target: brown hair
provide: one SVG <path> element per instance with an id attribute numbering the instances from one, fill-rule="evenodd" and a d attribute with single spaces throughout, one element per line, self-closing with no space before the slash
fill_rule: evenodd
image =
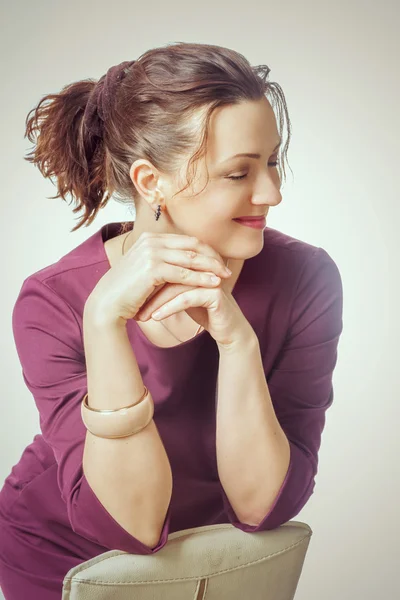
<path id="1" fill-rule="evenodd" d="M 280 148 L 281 157 L 287 158 L 291 129 L 285 98 L 279 84 L 267 80 L 270 69 L 265 65 L 252 67 L 246 58 L 236 51 L 215 45 L 179 42 L 147 51 L 127 69 L 112 98 L 112 107 L 103 126 L 103 134 L 100 138 L 82 125 L 85 108 L 97 82 L 90 78 L 64 86 L 59 94 L 47 94 L 27 115 L 25 136 L 37 145 L 24 159 L 37 165 L 43 177 L 56 178 L 58 192 L 52 199 L 70 194 L 78 201 L 73 213 L 85 209 L 80 222 L 71 231 L 91 224 L 99 210 L 105 206 L 113 194 L 117 202 L 132 204 L 138 193 L 129 175 L 130 165 L 139 158 L 146 158 L 160 171 L 171 175 L 177 174 L 188 153 L 198 148 L 189 160 L 187 172 L 205 154 L 210 118 L 215 108 L 245 101 L 259 100 L 265 96 L 270 100 L 272 108 L 278 107 L 278 121 L 280 135 L 283 141 L 283 111 L 287 122 L 288 137 L 284 146 Z M 206 116 L 199 146 L 199 134 L 196 116 L 204 110 Z M 132 223 L 122 223 L 121 233 L 131 228 Z M 192 179 L 187 184 L 179 193 L 190 185 Z"/>

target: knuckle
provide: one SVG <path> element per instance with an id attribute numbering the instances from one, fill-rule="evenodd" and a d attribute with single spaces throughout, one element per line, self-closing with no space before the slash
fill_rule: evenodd
<path id="1" fill-rule="evenodd" d="M 155 260 L 153 259 L 155 258 L 150 258 L 146 265 L 147 271 L 150 275 L 154 276 L 157 269 L 157 265 Z"/>
<path id="2" fill-rule="evenodd" d="M 144 269 L 148 277 L 152 280 L 156 277 L 157 265 L 157 261 L 156 257 L 150 249 L 149 251 L 145 253 L 144 258 Z"/>
<path id="3" fill-rule="evenodd" d="M 190 306 L 189 299 L 187 298 L 183 298 L 182 300 L 182 304 L 183 308 L 188 308 Z"/>
<path id="4" fill-rule="evenodd" d="M 156 245 L 156 236 L 151 232 L 145 231 L 147 232 L 142 232 L 138 239 L 138 241 L 140 241 L 144 248 L 148 249 L 149 248 L 154 248 Z"/>
<path id="5" fill-rule="evenodd" d="M 157 259 L 153 248 L 149 247 L 145 251 L 144 255 L 145 263 L 148 269 L 153 269 L 156 265 Z"/>
<path id="6" fill-rule="evenodd" d="M 180 276 L 182 280 L 186 280 L 188 278 L 190 271 L 190 270 L 184 267 L 181 267 L 180 270 Z"/>
<path id="7" fill-rule="evenodd" d="M 194 259 L 197 255 L 197 252 L 193 250 L 187 250 L 186 253 L 190 259 Z"/>
<path id="8" fill-rule="evenodd" d="M 156 280 L 156 275 L 153 269 L 147 268 L 145 274 L 145 279 L 144 279 L 147 283 L 148 284 L 153 285 Z"/>
<path id="9" fill-rule="evenodd" d="M 137 244 L 146 244 L 148 237 L 147 238 L 146 233 L 141 233 L 137 241 Z"/>

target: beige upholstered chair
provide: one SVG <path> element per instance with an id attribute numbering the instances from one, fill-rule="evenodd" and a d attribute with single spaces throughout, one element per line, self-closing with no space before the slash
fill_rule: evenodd
<path id="1" fill-rule="evenodd" d="M 276 529 L 258 533 L 246 533 L 230 524 L 221 524 L 177 531 L 169 535 L 167 544 L 153 555 L 136 555 L 117 550 L 108 551 L 71 569 L 64 578 L 62 600 L 97 600 L 101 599 L 134 600 L 293 600 L 312 533 L 308 525 L 299 521 L 289 521 Z"/>

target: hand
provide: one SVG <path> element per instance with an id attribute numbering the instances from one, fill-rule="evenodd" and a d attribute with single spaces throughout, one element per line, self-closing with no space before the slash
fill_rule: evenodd
<path id="1" fill-rule="evenodd" d="M 144 232 L 122 258 L 101 277 L 85 303 L 84 315 L 96 314 L 96 319 L 102 321 L 124 323 L 138 314 L 142 306 L 169 284 L 180 284 L 203 287 L 215 287 L 220 281 L 214 283 L 210 281 L 210 275 L 217 275 L 221 278 L 229 278 L 221 256 L 210 246 L 191 236 L 175 234 L 159 234 Z"/>
<path id="2" fill-rule="evenodd" d="M 159 309 L 160 313 L 158 319 L 163 319 L 184 310 L 192 319 L 208 331 L 215 340 L 221 350 L 231 349 L 256 337 L 253 329 L 247 320 L 230 292 L 224 289 L 221 284 L 213 288 L 188 286 L 180 284 L 167 284 L 146 303 L 142 307 L 135 317 L 135 320 L 147 321 L 150 317 L 157 321 L 157 317 L 154 313 Z"/>

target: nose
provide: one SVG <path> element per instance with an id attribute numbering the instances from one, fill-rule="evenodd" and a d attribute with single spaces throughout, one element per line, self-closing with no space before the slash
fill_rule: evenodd
<path id="1" fill-rule="evenodd" d="M 282 200 L 282 194 L 280 193 L 281 181 L 275 172 L 272 176 L 269 170 L 266 171 L 265 177 L 258 179 L 258 186 L 253 196 L 253 204 L 264 204 L 270 206 L 278 206 Z"/>
<path id="2" fill-rule="evenodd" d="M 253 195 L 252 202 L 255 205 L 265 205 L 273 207 L 279 205 L 282 200 L 282 195 L 279 189 L 273 186 L 269 186 L 271 187 L 267 190 L 262 191 L 264 192 L 257 193 Z"/>
<path id="3" fill-rule="evenodd" d="M 277 206 L 282 200 L 282 194 L 280 193 L 281 181 L 279 175 L 275 170 L 272 174 L 270 169 L 266 169 L 266 170 L 258 174 L 255 187 L 251 196 L 251 203 L 254 205 Z M 269 211 L 264 207 L 264 214 Z"/>

